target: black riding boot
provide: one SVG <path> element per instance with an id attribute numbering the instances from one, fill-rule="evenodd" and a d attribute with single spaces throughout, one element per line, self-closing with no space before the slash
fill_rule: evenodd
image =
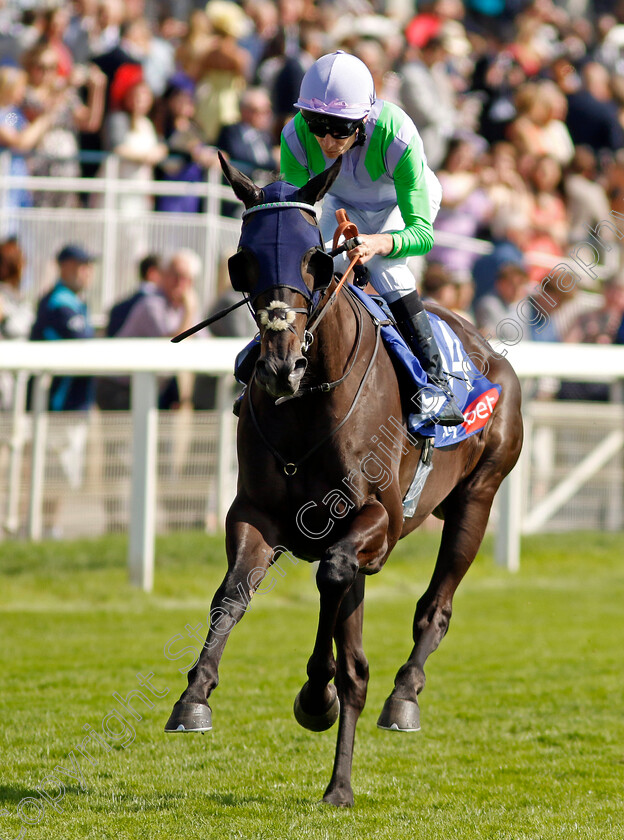
<path id="1" fill-rule="evenodd" d="M 388 305 L 397 322 L 398 327 L 413 353 L 418 359 L 432 384 L 441 390 L 448 398 L 441 410 L 436 416 L 435 422 L 443 426 L 454 426 L 462 424 L 465 419 L 449 386 L 447 375 L 443 370 L 439 349 L 427 314 L 417 291 L 414 291 Z"/>

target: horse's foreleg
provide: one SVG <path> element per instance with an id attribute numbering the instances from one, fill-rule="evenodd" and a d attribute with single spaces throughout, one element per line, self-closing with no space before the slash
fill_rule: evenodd
<path id="1" fill-rule="evenodd" d="M 394 689 L 386 701 L 378 721 L 379 728 L 412 731 L 420 729 L 420 721 L 417 697 L 425 685 L 424 663 L 432 652 L 436 650 L 448 629 L 452 612 L 452 599 L 457 588 L 476 555 L 484 534 L 494 493 L 498 483 L 493 489 L 490 481 L 481 487 L 458 488 L 449 496 L 445 505 L 445 521 L 441 543 L 433 575 L 427 590 L 418 602 L 414 619 L 413 630 L 414 647 L 408 660 L 397 673 Z"/>
<path id="2" fill-rule="evenodd" d="M 302 726 L 317 731 L 329 728 L 338 717 L 339 705 L 336 689 L 330 682 L 336 674 L 336 663 L 333 652 L 333 639 L 342 602 L 356 579 L 360 568 L 377 561 L 387 553 L 388 516 L 384 507 L 376 500 L 365 504 L 350 523 L 348 532 L 332 546 L 325 551 L 320 561 L 316 579 L 320 595 L 320 611 L 315 645 L 307 666 L 308 680 L 295 700 L 295 716 Z"/>
<path id="3" fill-rule="evenodd" d="M 335 635 L 337 658 L 336 684 L 340 706 L 340 718 L 334 765 L 332 777 L 324 796 L 324 801 L 334 805 L 349 806 L 353 804 L 353 794 L 350 781 L 355 733 L 357 722 L 365 703 L 369 673 L 367 660 L 362 647 L 363 604 L 365 584 L 365 575 L 358 574 L 354 583 L 342 602 L 336 626 Z"/>
<path id="4" fill-rule="evenodd" d="M 255 513 L 247 512 L 235 504 L 230 511 L 226 525 L 226 547 L 228 559 L 228 569 L 223 581 L 214 596 L 210 611 L 210 623 L 208 635 L 197 661 L 188 674 L 188 686 L 175 705 L 165 728 L 167 732 L 205 731 L 212 728 L 210 707 L 206 701 L 218 683 L 218 666 L 231 631 L 249 608 L 251 597 L 260 584 L 267 570 L 275 558 L 275 553 L 267 541 L 267 536 L 272 535 L 273 529 L 270 523 L 264 521 Z"/>

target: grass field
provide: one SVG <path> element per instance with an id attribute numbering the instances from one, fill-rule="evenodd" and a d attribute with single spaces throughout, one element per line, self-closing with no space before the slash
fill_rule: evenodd
<path id="1" fill-rule="evenodd" d="M 178 633 L 188 639 L 184 624 L 205 626 L 210 600 L 223 572 L 222 540 L 190 533 L 158 541 L 155 593 L 146 595 L 127 586 L 124 538 L 38 545 L 0 543 L 0 839 L 176 838 L 383 838 L 529 840 L 624 839 L 624 686 L 622 659 L 624 632 L 624 535 L 576 534 L 525 539 L 521 572 L 514 576 L 494 568 L 487 543 L 458 592 L 449 635 L 429 661 L 427 687 L 421 697 L 422 732 L 412 735 L 380 731 L 374 725 L 397 669 L 409 653 L 413 608 L 431 572 L 437 537 L 426 533 L 401 543 L 383 573 L 368 582 L 364 641 L 371 669 L 368 701 L 358 728 L 353 777 L 356 805 L 349 811 L 318 804 L 331 772 L 336 730 L 314 735 L 296 726 L 291 702 L 303 681 L 314 635 L 318 600 L 308 565 L 292 566 L 270 593 L 257 595 L 252 609 L 232 635 L 222 663 L 221 682 L 212 699 L 214 731 L 208 735 L 165 736 L 162 726 L 187 679 L 177 671 L 191 656 L 173 662 L 163 654 L 164 645 Z M 143 719 L 119 734 L 128 742 L 111 750 L 92 747 L 93 765 L 76 750 L 90 725 L 99 732 L 123 725 L 107 713 L 121 708 L 111 695 L 139 688 L 135 674 L 154 674 L 151 683 L 160 694 L 151 710 L 136 702 Z M 58 800 L 57 809 L 37 792 L 37 786 Z M 52 773 L 65 782 L 65 794 L 48 778 Z M 186 646 L 177 640 L 171 653 Z"/>

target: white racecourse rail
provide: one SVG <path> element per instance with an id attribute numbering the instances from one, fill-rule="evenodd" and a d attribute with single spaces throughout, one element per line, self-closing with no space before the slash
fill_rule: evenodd
<path id="1" fill-rule="evenodd" d="M 41 482 L 36 475 L 41 470 L 40 441 L 44 438 L 46 381 L 53 375 L 103 374 L 132 376 L 133 453 L 132 458 L 132 505 L 128 560 L 131 581 L 146 590 L 152 589 L 154 558 L 154 516 L 156 445 L 157 375 L 183 372 L 208 373 L 220 377 L 218 408 L 221 417 L 219 448 L 219 515 L 222 521 L 230 501 L 225 495 L 227 464 L 232 453 L 230 382 L 236 354 L 244 343 L 239 339 L 212 339 L 192 339 L 175 346 L 165 339 L 101 339 L 47 342 L 0 341 L 0 369 L 21 376 L 23 394 L 26 375 L 36 375 L 33 411 L 33 476 L 29 516 L 29 533 L 34 539 L 41 536 Z M 522 382 L 549 376 L 563 380 L 610 382 L 621 399 L 624 376 L 624 347 L 522 342 L 508 349 L 508 357 Z M 511 570 L 519 569 L 521 521 L 522 463 L 504 481 L 500 493 L 496 549 L 496 561 Z M 577 473 L 557 488 L 559 498 L 574 492 L 575 481 L 582 482 L 589 471 L 598 469 L 622 447 L 624 434 L 617 428 L 578 468 Z M 547 499 L 542 506 L 557 505 L 559 500 Z M 532 515 L 537 519 L 545 512 L 537 510 Z M 600 404 L 595 404 L 595 411 L 600 412 Z"/>

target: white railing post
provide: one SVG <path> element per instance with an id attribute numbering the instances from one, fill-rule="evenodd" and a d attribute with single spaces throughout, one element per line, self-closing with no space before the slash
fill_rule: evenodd
<path id="1" fill-rule="evenodd" d="M 13 402 L 8 477 L 8 493 L 6 517 L 4 527 L 6 532 L 11 535 L 17 534 L 19 527 L 19 505 L 21 484 L 22 459 L 25 440 L 26 410 L 28 375 L 25 371 L 18 371 L 14 377 Z"/>
<path id="2" fill-rule="evenodd" d="M 116 155 L 111 154 L 106 157 L 103 169 L 105 181 L 103 196 L 103 241 L 101 265 L 100 300 L 100 313 L 107 312 L 114 301 L 106 295 L 110 289 L 114 296 L 117 261 L 117 215 L 118 193 L 115 187 L 119 177 L 119 160 Z M 109 278 L 113 278 L 113 282 L 109 282 Z"/>
<path id="3" fill-rule="evenodd" d="M 129 571 L 131 583 L 148 592 L 153 589 L 156 485 L 157 443 L 157 374 L 141 372 L 132 375 L 132 411 L 133 431 L 131 501 L 129 536 Z"/>
<path id="4" fill-rule="evenodd" d="M 498 492 L 499 515 L 495 543 L 495 563 L 512 572 L 516 572 L 520 569 L 521 527 L 522 513 L 521 509 L 522 497 L 522 466 L 523 456 L 522 453 L 515 467 L 502 483 Z"/>
<path id="5" fill-rule="evenodd" d="M 42 515 L 44 491 L 45 467 L 45 462 L 47 443 L 47 408 L 48 394 L 51 378 L 49 374 L 43 374 L 35 377 L 33 384 L 32 415 L 32 445 L 31 478 L 30 496 L 28 518 L 28 535 L 30 539 L 37 541 L 41 539 L 43 528 Z"/>

